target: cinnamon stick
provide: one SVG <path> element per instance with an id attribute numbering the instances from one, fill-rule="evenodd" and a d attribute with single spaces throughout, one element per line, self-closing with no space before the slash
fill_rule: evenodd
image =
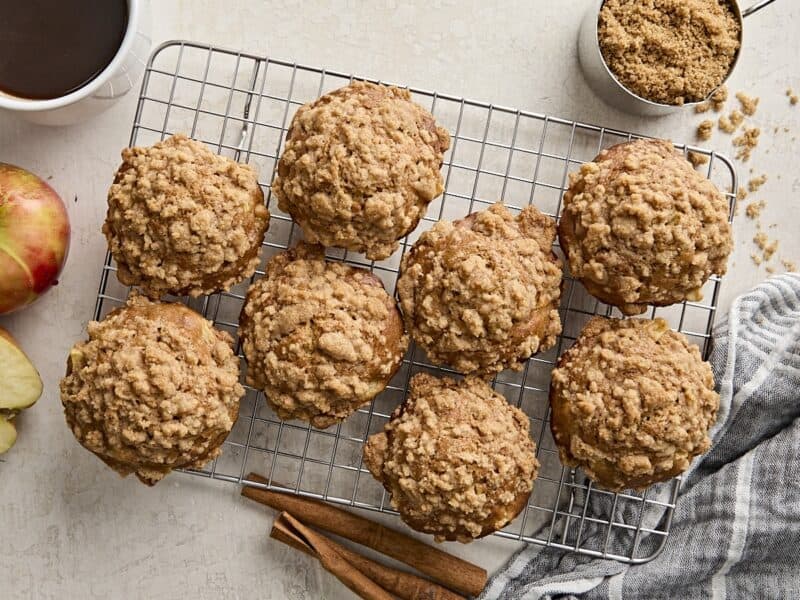
<path id="1" fill-rule="evenodd" d="M 375 550 L 409 565 L 439 583 L 464 595 L 478 596 L 488 582 L 486 570 L 393 529 L 320 501 L 289 494 L 245 486 L 240 493 L 246 497 L 280 511 L 289 512 L 304 524 L 314 526 Z M 250 472 L 248 479 L 255 482 L 267 484 L 269 480 Z"/>
<path id="2" fill-rule="evenodd" d="M 344 558 L 348 563 L 387 591 L 405 600 L 464 600 L 463 597 L 443 587 L 415 575 L 392 568 L 372 560 L 353 551 L 324 536 L 317 534 L 330 548 Z M 293 530 L 295 518 L 284 512 L 277 517 L 270 532 L 270 536 L 299 550 L 316 557 L 316 550 L 304 541 L 297 531 Z"/>
<path id="3" fill-rule="evenodd" d="M 277 519 L 273 529 L 278 526 L 282 535 L 291 539 L 294 547 L 307 546 L 325 569 L 331 573 L 361 598 L 365 600 L 393 600 L 392 595 L 378 584 L 363 573 L 348 563 L 346 559 L 333 548 L 330 540 L 306 527 L 287 513 L 281 513 L 280 517 L 284 519 L 284 525 L 279 525 Z"/>

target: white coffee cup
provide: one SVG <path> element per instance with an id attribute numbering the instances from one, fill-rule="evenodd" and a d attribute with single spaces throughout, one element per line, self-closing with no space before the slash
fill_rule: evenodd
<path id="1" fill-rule="evenodd" d="M 150 27 L 149 0 L 128 0 L 128 22 L 122 42 L 113 59 L 101 73 L 82 87 L 61 97 L 42 100 L 19 98 L 0 93 L 0 109 L 11 111 L 32 122 L 45 125 L 68 125 L 78 122 L 107 109 L 120 98 L 132 90 L 144 70 L 151 44 Z"/>

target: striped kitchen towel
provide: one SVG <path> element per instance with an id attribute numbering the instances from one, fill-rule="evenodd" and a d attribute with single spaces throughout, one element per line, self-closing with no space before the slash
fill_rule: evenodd
<path id="1" fill-rule="evenodd" d="M 800 274 L 775 276 L 734 301 L 727 318 L 715 328 L 712 364 L 721 398 L 718 420 L 712 432 L 713 449 L 696 460 L 683 480 L 669 536 L 662 552 L 649 563 L 631 565 L 530 546 L 518 552 L 488 585 L 483 597 L 508 599 L 561 598 L 800 598 L 800 373 Z M 657 549 L 657 535 L 645 536 L 641 547 Z M 586 525 L 586 535 L 605 535 L 605 530 Z M 648 498 L 668 493 L 662 484 Z M 600 495 L 596 502 L 607 502 L 607 496 Z M 634 515 L 620 515 L 624 521 Z"/>

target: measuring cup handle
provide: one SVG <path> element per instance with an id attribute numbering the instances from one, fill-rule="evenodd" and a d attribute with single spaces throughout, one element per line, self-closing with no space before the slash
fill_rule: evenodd
<path id="1" fill-rule="evenodd" d="M 751 15 L 755 13 L 761 9 L 774 2 L 776 0 L 763 0 L 758 2 L 746 9 L 742 10 L 741 14 L 743 18 Z"/>

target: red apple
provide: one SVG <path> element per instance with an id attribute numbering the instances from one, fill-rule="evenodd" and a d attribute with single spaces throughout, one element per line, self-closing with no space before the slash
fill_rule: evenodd
<path id="1" fill-rule="evenodd" d="M 69 246 L 70 230 L 68 216 L 63 202 L 56 192 L 44 181 L 35 175 L 21 168 L 0 162 L 0 314 L 8 313 L 30 304 L 55 284 L 65 262 Z"/>

